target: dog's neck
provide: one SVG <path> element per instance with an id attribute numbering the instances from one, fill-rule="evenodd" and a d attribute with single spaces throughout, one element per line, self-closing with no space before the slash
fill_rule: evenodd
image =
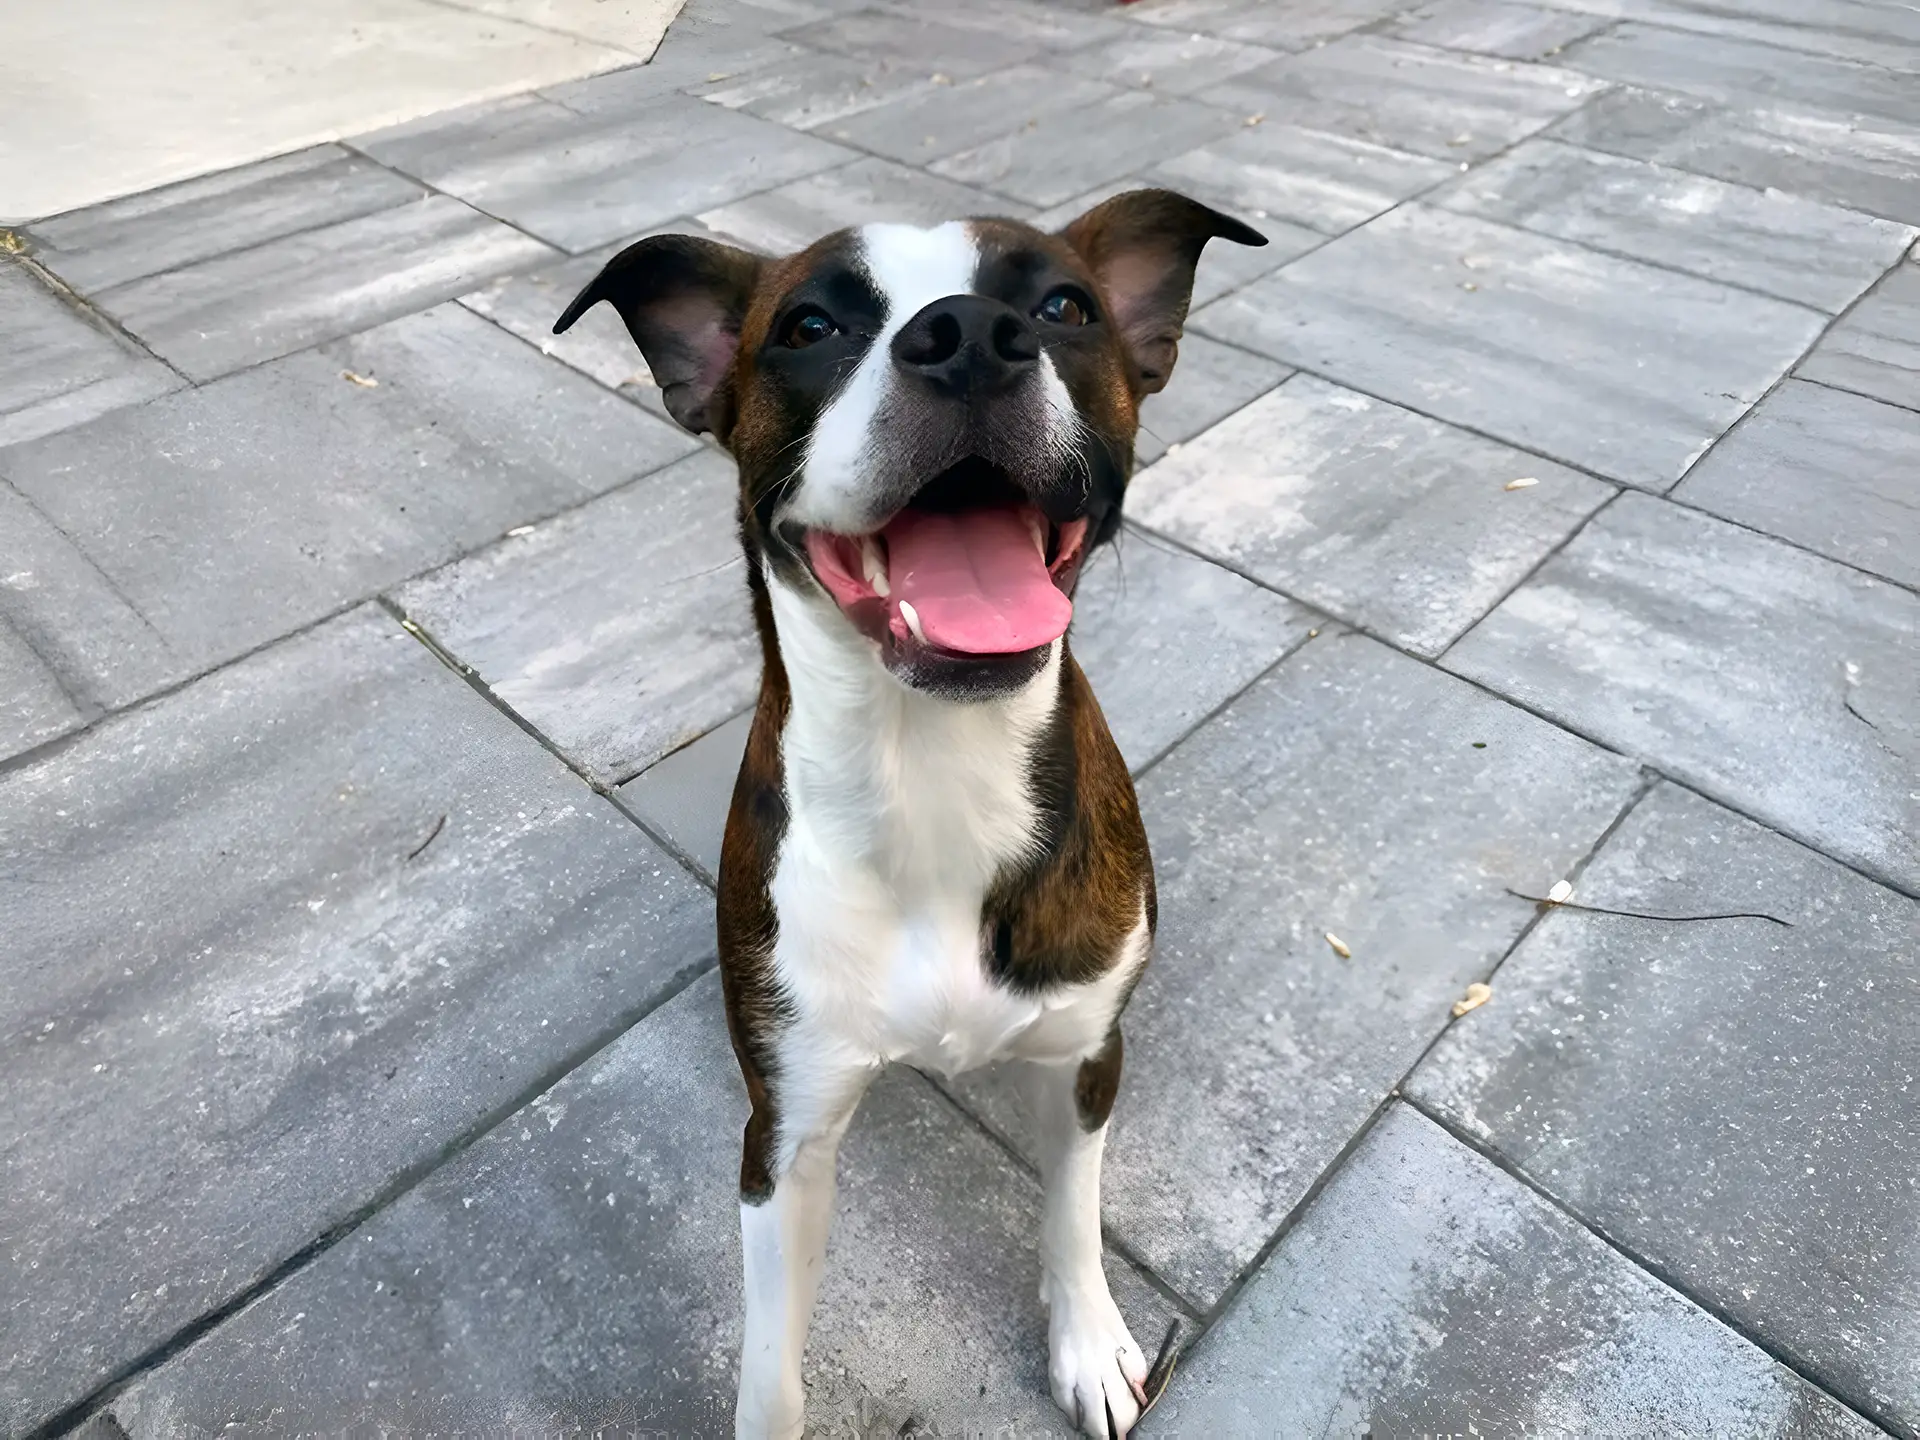
<path id="1" fill-rule="evenodd" d="M 1007 866 L 1031 858 L 1044 830 L 1032 783 L 1037 758 L 1056 739 L 1065 643 L 1056 641 L 1044 667 L 1021 688 L 1004 696 L 974 701 L 953 700 L 909 688 L 887 672 L 866 641 L 821 599 L 795 592 L 769 576 L 773 629 L 789 691 L 789 706 L 781 746 L 792 843 L 813 851 L 822 862 L 860 864 L 899 895 L 979 896 Z"/>

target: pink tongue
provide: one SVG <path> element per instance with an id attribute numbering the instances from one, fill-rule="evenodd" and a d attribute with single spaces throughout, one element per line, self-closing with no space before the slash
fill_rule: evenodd
<path id="1" fill-rule="evenodd" d="M 912 604 L 928 642 L 943 649 L 972 654 L 1015 654 L 1050 642 L 1066 632 L 1072 613 L 1071 602 L 1052 581 L 1024 514 L 1008 508 L 952 513 L 904 511 L 882 531 L 888 547 L 888 576 L 895 607 L 902 601 Z"/>

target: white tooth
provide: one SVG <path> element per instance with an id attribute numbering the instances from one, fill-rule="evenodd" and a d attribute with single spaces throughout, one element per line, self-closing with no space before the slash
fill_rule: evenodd
<path id="1" fill-rule="evenodd" d="M 922 644 L 929 644 L 916 610 L 908 601 L 902 600 L 900 607 L 901 614 L 913 636 Z"/>
<path id="2" fill-rule="evenodd" d="M 1044 563 L 1046 557 L 1046 532 L 1044 522 L 1038 517 L 1029 517 L 1028 525 L 1038 552 Z"/>
<path id="3" fill-rule="evenodd" d="M 862 559 L 864 578 L 876 594 L 884 598 L 890 594 L 890 586 L 885 561 L 874 537 L 862 537 Z"/>

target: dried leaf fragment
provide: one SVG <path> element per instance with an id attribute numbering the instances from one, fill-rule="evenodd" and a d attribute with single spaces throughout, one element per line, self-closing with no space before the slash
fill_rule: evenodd
<path id="1" fill-rule="evenodd" d="M 1574 888 L 1571 882 L 1563 879 L 1555 883 L 1548 892 L 1547 900 L 1551 904 L 1557 905 L 1565 902 L 1571 898 Z"/>
<path id="2" fill-rule="evenodd" d="M 1352 955 L 1350 947 L 1338 936 L 1332 932 L 1325 932 L 1325 939 L 1334 952 L 1342 959 L 1350 959 Z"/>
<path id="3" fill-rule="evenodd" d="M 1483 983 L 1475 982 L 1468 986 L 1464 997 L 1453 1004 L 1451 1010 L 1452 1016 L 1459 1017 L 1485 1004 L 1491 997 L 1491 987 Z"/>
<path id="4" fill-rule="evenodd" d="M 1507 482 L 1502 489 L 1509 491 L 1515 491 L 1536 486 L 1539 482 L 1536 477 L 1520 477 Z"/>
<path id="5" fill-rule="evenodd" d="M 1246 117 L 1243 123 L 1248 127 L 1253 127 L 1262 123 L 1266 117 L 1266 113 L 1263 110 L 1252 114 Z"/>
<path id="6" fill-rule="evenodd" d="M 375 379 L 350 370 L 344 370 L 340 373 L 342 378 L 357 386 L 364 388 L 377 388 L 379 382 Z"/>

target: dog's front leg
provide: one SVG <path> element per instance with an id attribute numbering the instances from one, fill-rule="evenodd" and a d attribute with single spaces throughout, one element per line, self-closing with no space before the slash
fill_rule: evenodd
<path id="1" fill-rule="evenodd" d="M 829 1074 L 802 1075 L 783 1065 L 780 1087 L 781 1100 L 767 1169 L 772 1181 L 770 1195 L 743 1199 L 741 1207 L 745 1313 L 740 1379 L 736 1410 L 736 1440 L 787 1440 L 801 1435 L 804 1409 L 802 1362 L 809 1321 L 823 1271 L 826 1245 L 835 1198 L 837 1148 L 872 1072 L 866 1069 L 837 1069 Z M 756 1143 L 751 1126 L 747 1145 Z"/>
<path id="2" fill-rule="evenodd" d="M 1119 1075 L 1121 1049 L 1117 1029 L 1100 1053 L 1078 1064 L 1031 1064 L 1025 1067 L 1027 1099 L 1034 1118 L 1043 1187 L 1041 1298 L 1049 1310 L 1050 1379 L 1054 1400 L 1085 1435 L 1118 1439 L 1129 1432 L 1143 1409 L 1148 1366 L 1110 1294 L 1103 1268 L 1099 1191 L 1106 1127 Z"/>

